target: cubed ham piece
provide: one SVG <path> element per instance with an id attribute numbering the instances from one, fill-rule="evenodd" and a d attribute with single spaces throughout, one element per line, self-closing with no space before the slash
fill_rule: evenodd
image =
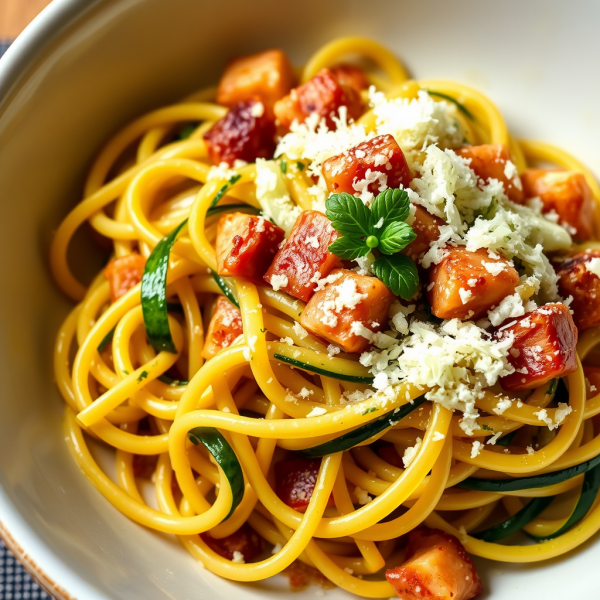
<path id="1" fill-rule="evenodd" d="M 523 191 L 523 185 L 515 166 L 512 162 L 509 151 L 506 145 L 500 144 L 488 144 L 484 145 L 463 147 L 455 151 L 457 154 L 467 159 L 471 159 L 470 168 L 474 171 L 476 175 L 486 183 L 491 178 L 496 179 L 503 183 L 506 194 L 510 200 L 518 203 L 522 203 L 524 198 Z"/>
<path id="2" fill-rule="evenodd" d="M 386 578 L 402 600 L 469 600 L 480 594 L 483 590 L 482 584 L 472 560 L 456 537 L 440 530 L 421 527 L 409 532 L 409 539 L 405 561 L 403 565 L 386 571 Z"/>
<path id="3" fill-rule="evenodd" d="M 296 510 L 301 512 L 305 511 L 308 506 L 313 493 L 321 464 L 321 459 L 309 459 L 301 457 L 295 457 L 278 462 L 275 466 L 275 490 L 278 497 L 287 505 Z M 333 500 L 330 496 L 328 503 L 329 507 L 333 505 Z"/>
<path id="4" fill-rule="evenodd" d="M 336 267 L 341 266 L 341 260 L 327 249 L 338 238 L 338 234 L 333 228 L 329 219 L 322 213 L 318 211 L 305 211 L 300 214 L 284 244 L 275 257 L 264 278 L 275 289 L 280 290 L 305 302 L 309 300 L 316 286 L 315 279 L 326 277 Z"/>
<path id="5" fill-rule="evenodd" d="M 522 175 L 525 198 L 539 197 L 543 204 L 543 211 L 548 212 L 554 210 L 558 215 L 560 224 L 564 224 L 575 239 L 581 241 L 587 240 L 593 237 L 594 209 L 594 201 L 592 192 L 583 174 L 571 171 L 562 170 L 528 169 Z"/>
<path id="6" fill-rule="evenodd" d="M 331 129 L 336 128 L 332 117 L 338 117 L 340 106 L 346 106 L 349 118 L 356 119 L 361 116 L 364 108 L 362 100 L 358 91 L 352 87 L 340 83 L 330 69 L 323 69 L 311 79 L 293 90 L 286 96 L 277 102 L 274 107 L 275 115 L 283 129 L 288 129 L 295 120 L 301 123 L 314 113 L 325 119 L 327 126 Z"/>
<path id="7" fill-rule="evenodd" d="M 340 347 L 343 351 L 351 353 L 361 353 L 369 345 L 372 334 L 381 331 L 388 321 L 388 312 L 394 297 L 391 291 L 377 278 L 360 275 L 352 271 L 341 269 L 332 272 L 329 277 L 330 282 L 314 294 L 302 312 L 300 320 L 302 326 L 314 334 Z"/>
<path id="8" fill-rule="evenodd" d="M 208 532 L 201 533 L 200 537 L 213 551 L 224 558 L 238 562 L 242 560 L 246 563 L 250 562 L 256 559 L 263 552 L 263 539 L 245 522 L 237 531 L 227 537 L 218 539 L 212 538 Z"/>
<path id="9" fill-rule="evenodd" d="M 239 159 L 248 162 L 254 162 L 258 158 L 272 158 L 275 148 L 275 125 L 273 120 L 268 114 L 260 100 L 250 99 L 241 102 L 233 106 L 227 114 L 213 125 L 204 135 L 209 155 L 213 163 L 218 165 L 224 162 L 231 166 Z"/>
<path id="10" fill-rule="evenodd" d="M 429 250 L 431 242 L 436 241 L 439 237 L 440 227 L 446 223 L 440 218 L 430 213 L 422 206 L 416 205 L 415 208 L 414 221 L 411 225 L 416 235 L 415 239 L 400 252 L 406 255 L 416 262 L 419 257 Z"/>
<path id="11" fill-rule="evenodd" d="M 407 187 L 413 179 L 404 155 L 393 136 L 386 134 L 371 139 L 325 161 L 322 166 L 322 172 L 328 188 L 333 193 L 361 194 L 365 191 L 375 195 L 389 188 Z"/>
<path id="12" fill-rule="evenodd" d="M 237 337 L 243 333 L 242 319 L 240 311 L 228 300 L 221 295 L 217 300 L 214 313 L 205 336 L 205 343 L 201 355 L 204 359 L 208 360 L 225 348 L 229 347 Z"/>
<path id="13" fill-rule="evenodd" d="M 331 67 L 331 71 L 341 84 L 354 88 L 359 92 L 369 87 L 369 82 L 363 69 L 351 64 L 344 63 Z"/>
<path id="14" fill-rule="evenodd" d="M 468 251 L 463 247 L 446 247 L 443 260 L 431 269 L 428 296 L 434 316 L 444 319 L 458 318 L 475 320 L 485 316 L 489 310 L 496 306 L 507 296 L 513 294 L 520 280 L 518 272 L 502 257 L 492 258 L 486 249 L 480 249 L 475 252 Z"/>
<path id="15" fill-rule="evenodd" d="M 559 278 L 559 291 L 564 298 L 573 297 L 570 307 L 573 311 L 573 318 L 576 325 L 580 330 L 600 325 L 600 250 L 590 250 L 574 255 L 556 263 L 555 267 Z"/>
<path id="16" fill-rule="evenodd" d="M 275 49 L 251 55 L 235 58 L 229 62 L 219 84 L 217 92 L 217 103 L 232 107 L 238 103 L 252 99 L 257 98 L 264 104 L 267 111 L 271 111 L 276 101 L 282 98 L 289 93 L 294 83 L 294 74 L 292 65 L 283 50 Z"/>
<path id="17" fill-rule="evenodd" d="M 515 391 L 536 388 L 555 378 L 559 378 L 577 370 L 577 356 L 576 349 L 578 333 L 568 307 L 562 304 L 547 304 L 525 315 L 509 321 L 506 325 L 499 328 L 494 335 L 499 341 L 510 335 L 514 335 L 514 341 L 508 357 L 509 363 L 515 368 L 515 372 L 501 378 L 501 386 L 508 391 Z"/>
<path id="18" fill-rule="evenodd" d="M 231 213 L 221 217 L 217 228 L 216 249 L 218 274 L 222 276 L 230 276 L 241 277 L 259 285 L 263 283 L 262 278 L 272 262 L 284 235 L 284 231 L 280 228 L 262 217 L 240 213 Z"/>
<path id="19" fill-rule="evenodd" d="M 132 254 L 116 258 L 110 261 L 104 271 L 104 274 L 110 285 L 111 299 L 113 303 L 142 281 L 146 260 L 144 257 L 136 253 Z"/>

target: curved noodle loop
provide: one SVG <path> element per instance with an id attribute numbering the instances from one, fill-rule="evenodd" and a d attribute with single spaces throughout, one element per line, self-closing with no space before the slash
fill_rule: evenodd
<path id="1" fill-rule="evenodd" d="M 515 516 L 532 497 L 565 496 L 551 516 L 534 519 L 525 530 L 549 535 L 567 521 L 583 477 L 583 468 L 570 478 L 563 474 L 600 456 L 600 394 L 586 380 L 582 364 L 595 364 L 600 328 L 590 329 L 580 337 L 576 370 L 561 381 L 509 396 L 509 406 L 497 411 L 500 387 L 482 391 L 473 403 L 480 416 L 478 428 L 465 429 L 462 414 L 441 402 L 421 401 L 433 389 L 402 379 L 381 392 L 373 388 L 375 373 L 358 354 L 339 354 L 298 325 L 305 303 L 279 291 L 238 278 L 217 278 L 217 224 L 230 203 L 248 214 L 262 214 L 263 164 L 212 167 L 204 135 L 229 110 L 215 102 L 216 89 L 210 87 L 183 102 L 142 116 L 117 134 L 101 151 L 86 180 L 84 197 L 58 228 L 51 249 L 52 272 L 60 288 L 78 303 L 60 329 L 54 351 L 55 376 L 66 403 L 64 424 L 68 443 L 78 463 L 99 491 L 127 517 L 149 528 L 177 535 L 187 550 L 213 572 L 233 581 L 256 581 L 278 574 L 298 560 L 317 569 L 335 585 L 365 598 L 389 598 L 395 592 L 381 572 L 402 562 L 403 545 L 397 539 L 423 524 L 450 532 L 474 555 L 505 562 L 532 562 L 556 557 L 581 544 L 600 529 L 600 507 L 598 500 L 576 526 L 547 542 L 511 546 L 479 540 L 476 532 L 497 523 L 503 512 Z M 498 108 L 480 92 L 458 83 L 442 80 L 410 80 L 402 64 L 378 43 L 360 38 L 343 38 L 321 48 L 300 71 L 303 84 L 325 68 L 356 57 L 374 66 L 365 75 L 386 100 L 409 104 L 430 91 L 430 101 L 449 107 L 456 125 L 470 144 L 504 144 L 510 149 L 518 173 L 541 161 L 583 173 L 598 205 L 600 190 L 592 174 L 566 152 L 547 144 L 512 138 Z M 146 334 L 140 283 L 111 301 L 111 287 L 100 273 L 88 287 L 76 279 L 67 262 L 67 252 L 74 233 L 85 222 L 110 241 L 117 261 L 135 254 L 146 260 L 164 236 L 187 220 L 164 264 L 162 327 L 168 327 L 176 352 L 155 349 Z M 276 463 L 323 444 L 328 454 L 317 460 L 313 490 L 304 508 L 286 502 L 276 484 Z M 309 163 L 323 161 L 322 148 L 296 161 L 290 144 L 280 163 L 289 197 L 305 210 L 323 191 Z M 240 306 L 243 334 L 211 358 L 203 352 L 217 298 L 225 295 Z M 238 551 L 228 557 L 219 544 L 249 527 L 275 550 L 245 562 Z M 87 447 L 99 442 L 116 449 L 117 477 L 113 482 Z M 373 102 L 358 121 L 368 139 L 380 122 L 375 91 L 362 91 L 362 101 Z M 360 443 L 349 449 L 336 447 L 336 438 L 364 427 Z M 139 486 L 153 472 L 157 509 L 147 504 Z M 295 143 L 317 144 L 318 132 L 292 125 Z M 412 170 L 423 164 L 424 146 L 407 150 Z M 381 416 L 405 407 L 404 417 L 377 429 Z M 510 488 L 486 487 L 510 477 Z M 571 249 L 600 248 L 595 240 Z M 351 136 L 347 123 L 339 123 L 344 135 Z"/>

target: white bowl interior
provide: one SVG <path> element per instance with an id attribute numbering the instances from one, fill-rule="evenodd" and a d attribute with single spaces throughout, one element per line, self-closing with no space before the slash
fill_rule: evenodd
<path id="1" fill-rule="evenodd" d="M 53 229 L 79 198 L 85 170 L 99 145 L 120 126 L 145 111 L 172 102 L 188 92 L 217 80 L 228 56 L 280 46 L 299 64 L 323 43 L 340 35 L 358 34 L 381 40 L 400 55 L 416 77 L 456 78 L 479 87 L 498 103 L 515 135 L 544 139 L 564 146 L 600 174 L 600 149 L 592 132 L 600 126 L 596 106 L 600 85 L 591 61 L 600 56 L 600 39 L 596 30 L 600 15 L 600 5 L 592 0 L 566 4 L 560 0 L 492 3 L 473 0 L 402 2 L 395 0 L 306 0 L 301 5 L 266 0 L 203 2 L 196 0 L 56 0 L 0 62 L 0 278 L 3 290 L 0 300 L 0 521 L 26 555 L 70 596 L 81 599 L 214 599 L 278 597 L 288 584 L 282 579 L 251 585 L 232 585 L 203 570 L 173 539 L 134 525 L 109 505 L 78 470 L 65 445 L 61 423 L 63 404 L 52 379 L 52 352 L 56 330 L 70 307 L 51 282 L 47 267 L 48 244 Z M 533 590 L 543 598 L 600 597 L 600 584 L 591 567 L 600 560 L 600 547 L 592 541 L 563 559 L 536 565 L 502 565 L 480 560 L 488 596 L 498 600 L 525 600 Z M 328 598 L 349 598 L 342 591 L 327 591 Z M 313 598 L 314 588 L 294 598 Z"/>

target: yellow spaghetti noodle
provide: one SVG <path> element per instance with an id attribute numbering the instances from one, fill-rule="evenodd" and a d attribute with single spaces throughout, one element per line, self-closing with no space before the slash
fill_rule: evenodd
<path id="1" fill-rule="evenodd" d="M 210 203 L 228 179 L 213 175 L 203 134 L 228 111 L 214 102 L 215 89 L 198 92 L 180 104 L 152 112 L 124 128 L 102 149 L 87 178 L 84 197 L 58 228 L 51 250 L 52 273 L 61 289 L 78 303 L 59 330 L 54 357 L 56 381 L 66 403 L 64 426 L 70 448 L 82 470 L 109 501 L 132 520 L 155 530 L 176 534 L 187 550 L 209 570 L 232 581 L 254 581 L 277 575 L 297 559 L 320 570 L 325 577 L 350 593 L 369 598 L 388 598 L 395 592 L 381 572 L 400 563 L 398 539 L 423 523 L 456 534 L 470 553 L 497 561 L 532 562 L 560 556 L 584 542 L 600 529 L 600 507 L 597 502 L 575 528 L 548 542 L 510 546 L 486 542 L 470 535 L 502 510 L 515 515 L 529 498 L 572 493 L 581 483 L 581 476 L 549 487 L 502 493 L 468 490 L 457 487 L 469 477 L 530 477 L 576 466 L 600 455 L 600 436 L 594 416 L 600 412 L 600 394 L 587 398 L 582 362 L 600 341 L 598 328 L 580 337 L 578 369 L 568 377 L 568 402 L 572 410 L 539 451 L 526 452 L 526 441 L 543 427 L 535 413 L 540 410 L 558 421 L 548 384 L 523 396 L 500 415 L 494 413 L 496 394 L 488 391 L 477 402 L 482 424 L 469 438 L 460 427 L 460 415 L 430 401 L 378 436 L 401 454 L 419 441 L 416 454 L 406 469 L 388 463 L 375 452 L 374 441 L 324 457 L 308 508 L 302 514 L 284 503 L 274 491 L 273 466 L 286 452 L 310 448 L 371 422 L 383 412 L 403 407 L 427 391 L 406 383 L 397 384 L 392 398 L 377 393 L 355 404 L 346 402 L 347 395 L 368 386 L 298 371 L 278 360 L 275 354 L 316 366 L 326 360 L 328 371 L 353 378 L 369 377 L 369 371 L 353 355 L 326 357 L 326 347 L 314 337 L 300 337 L 294 328 L 304 304 L 284 294 L 237 278 L 233 283 L 242 314 L 244 337 L 206 362 L 200 355 L 214 299 L 223 292 L 208 272 L 217 268 L 215 253 L 216 218 L 206 216 Z M 368 81 L 391 98 L 415 98 L 419 89 L 454 98 L 473 116 L 472 120 L 457 112 L 468 142 L 508 144 L 519 172 L 541 160 L 584 173 L 598 204 L 600 189 L 590 172 L 563 151 L 543 143 L 512 138 L 499 110 L 483 94 L 459 83 L 440 80 L 412 81 L 392 54 L 373 41 L 348 37 L 319 49 L 302 70 L 302 82 L 352 54 L 373 62 Z M 179 301 L 183 314 L 169 317 L 176 353 L 155 351 L 146 340 L 139 284 L 111 304 L 108 284 L 100 273 L 88 288 L 74 277 L 66 258 L 72 234 L 86 221 L 112 244 L 117 257 L 136 251 L 147 257 L 164 235 L 188 217 L 188 227 L 172 248 L 166 296 Z M 223 472 L 203 447 L 190 445 L 187 434 L 195 427 L 217 427 L 238 456 L 246 482 L 243 500 L 228 520 L 233 495 Z M 206 543 L 204 533 L 219 541 L 247 523 L 279 552 L 247 565 L 223 558 Z M 256 170 L 252 164 L 234 169 L 241 178 L 227 190 L 226 201 L 257 207 Z M 157 457 L 154 482 L 158 508 L 150 507 L 141 495 L 133 466 L 140 456 Z M 290 195 L 302 209 L 311 208 L 311 179 L 298 168 L 285 175 Z M 117 479 L 107 476 L 87 448 L 92 439 L 116 449 Z M 490 431 L 523 433 L 509 449 L 489 445 L 474 455 L 472 442 Z M 527 528 L 535 536 L 550 533 L 566 521 L 568 513 L 534 520 Z M 173 134 L 190 121 L 197 127 L 188 139 L 177 141 Z M 189 383 L 170 382 L 163 377 L 174 365 Z M 360 120 L 368 130 L 374 126 L 375 116 L 369 111 Z M 308 417 L 315 408 L 322 409 L 317 417 Z"/>

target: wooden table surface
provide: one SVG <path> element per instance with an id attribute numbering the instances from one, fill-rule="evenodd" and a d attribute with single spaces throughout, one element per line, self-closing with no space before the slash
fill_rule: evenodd
<path id="1" fill-rule="evenodd" d="M 24 28 L 46 5 L 50 3 L 50 0 L 0 0 L 0 40 L 13 40 Z"/>

